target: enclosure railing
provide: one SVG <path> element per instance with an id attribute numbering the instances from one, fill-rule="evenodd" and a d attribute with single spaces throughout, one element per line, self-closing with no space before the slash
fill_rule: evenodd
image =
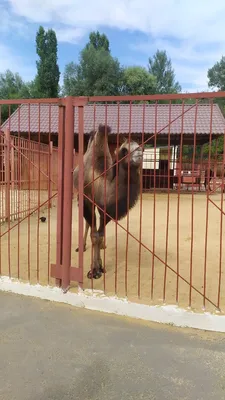
<path id="1" fill-rule="evenodd" d="M 1 128 L 6 136 L 10 133 L 11 144 L 1 144 L 0 161 L 0 174 L 6 193 L 13 191 L 38 191 L 37 208 L 29 208 L 26 217 L 21 217 L 21 201 L 16 201 L 19 206 L 18 221 L 13 224 L 7 219 L 0 227 L 0 273 L 29 281 L 59 285 L 65 291 L 74 285 L 83 288 L 95 289 L 132 300 L 136 299 L 148 304 L 174 304 L 195 309 L 219 310 L 224 313 L 225 303 L 224 237 L 225 233 L 224 220 L 225 121 L 223 113 L 224 92 L 160 95 L 147 96 L 69 97 L 61 99 L 47 99 L 0 101 L 5 115 Z M 97 132 L 99 124 L 109 125 L 112 132 L 103 135 L 99 146 L 92 142 L 94 152 L 90 152 L 84 157 L 91 131 Z M 84 218 L 89 212 L 91 216 L 89 220 L 93 232 L 99 228 L 99 217 L 102 223 L 101 229 L 94 237 L 90 237 L 90 227 L 85 239 Z M 142 150 L 143 158 L 137 173 L 134 155 L 138 148 Z M 78 164 L 79 170 L 76 190 L 73 181 L 73 170 Z M 9 196 L 4 201 L 7 216 L 9 216 Z M 138 191 L 137 202 L 130 208 L 132 197 Z M 94 226 L 94 208 L 97 216 L 97 227 Z M 56 207 L 48 207 L 57 199 Z M 46 219 L 44 225 L 41 220 L 42 214 Z M 41 199 L 41 193 L 45 193 L 47 198 Z M 46 203 L 47 211 L 41 212 Z M 104 232 L 105 247 L 101 236 Z M 38 168 L 31 166 L 37 162 Z M 12 145 L 17 150 L 12 152 Z M 32 142 L 39 143 L 33 147 Z M 124 218 L 119 218 L 121 212 Z"/>
<path id="2" fill-rule="evenodd" d="M 22 218 L 29 214 L 37 208 L 41 201 L 50 197 L 57 191 L 57 177 L 58 159 L 57 148 L 53 147 L 53 143 L 46 144 L 40 143 L 11 135 L 9 129 L 6 129 L 5 133 L 2 133 L 0 141 L 0 222 L 17 220 L 19 216 Z M 46 206 L 51 206 L 51 200 Z"/>

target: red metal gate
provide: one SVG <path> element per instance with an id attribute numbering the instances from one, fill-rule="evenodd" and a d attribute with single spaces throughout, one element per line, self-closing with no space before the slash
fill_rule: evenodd
<path id="1" fill-rule="evenodd" d="M 75 127 L 79 135 L 79 255 L 76 268 L 72 268 L 70 255 L 71 233 L 67 229 L 72 216 L 71 206 L 66 218 L 62 223 L 64 234 L 64 243 L 67 243 L 67 252 L 52 270 L 53 276 L 62 279 L 62 285 L 65 291 L 69 287 L 70 279 L 79 282 L 81 287 L 102 290 L 106 293 L 112 293 L 130 298 L 138 298 L 157 303 L 174 303 L 197 308 L 201 305 L 210 309 L 221 309 L 225 300 L 221 290 L 215 290 L 217 285 L 210 282 L 213 276 L 212 261 L 207 260 L 207 254 L 214 253 L 209 249 L 208 225 L 212 226 L 214 217 L 209 218 L 207 204 L 211 200 L 204 187 L 204 178 L 195 178 L 196 166 L 201 164 L 201 156 L 198 147 L 206 143 L 210 150 L 211 143 L 224 135 L 225 123 L 219 107 L 210 100 L 217 95 L 208 94 L 152 96 L 73 98 L 66 99 L 64 105 L 65 131 L 70 132 L 65 143 L 65 154 L 71 150 L 73 126 L 68 122 L 73 119 L 72 114 L 73 104 L 75 108 Z M 143 193 L 141 180 L 141 189 L 139 201 L 139 216 L 132 210 L 133 220 L 130 211 L 123 220 L 119 221 L 115 218 L 111 218 L 111 223 L 106 226 L 110 233 L 110 239 L 106 238 L 109 245 L 103 252 L 103 267 L 111 266 L 100 280 L 88 280 L 87 273 L 93 260 L 93 249 L 83 253 L 83 200 L 85 196 L 83 190 L 84 158 L 84 135 L 97 128 L 99 123 L 111 125 L 112 132 L 109 137 L 110 147 L 114 143 L 115 149 L 119 147 L 124 136 L 130 141 L 135 139 L 143 150 L 146 144 L 151 144 L 154 152 L 153 188 L 148 201 Z M 165 215 L 164 221 L 159 224 L 160 216 L 160 199 L 156 185 L 157 168 L 156 149 L 159 143 L 168 147 L 168 164 L 173 161 L 169 150 L 172 145 L 179 147 L 181 151 L 175 162 L 181 166 L 173 166 L 173 176 L 171 176 L 171 167 L 167 169 L 167 187 L 162 208 Z M 64 189 L 62 189 L 63 213 L 65 213 L 69 200 L 67 196 L 72 185 L 71 159 L 67 157 L 64 173 Z M 183 190 L 181 165 L 185 158 L 182 152 L 185 146 L 193 147 L 189 162 L 191 166 L 189 173 L 188 189 Z M 222 246 L 223 234 L 223 210 L 217 207 L 221 212 L 221 225 L 220 244 L 218 239 L 215 246 L 220 245 L 220 267 L 214 276 L 213 281 L 219 281 L 219 289 L 223 284 Z M 120 238 L 124 240 L 124 258 L 119 256 Z M 132 250 L 131 242 L 136 244 L 137 252 L 132 261 L 129 254 Z M 132 284 L 137 287 L 131 289 L 130 270 L 136 268 L 136 273 Z M 143 232 L 147 218 L 150 218 L 149 233 Z M 198 214 L 200 209 L 206 225 L 201 225 L 201 218 L 197 222 Z M 163 230 L 163 243 L 159 241 L 158 226 Z M 151 216 L 144 216 L 148 206 L 151 211 Z M 193 98 L 192 104 L 185 103 L 188 96 Z M 138 231 L 134 230 L 133 219 L 138 227 Z M 199 251 L 197 241 L 200 234 L 201 236 Z M 203 264 L 203 269 L 198 270 L 198 263 Z M 184 230 L 183 221 L 189 221 Z M 207 281 L 206 270 L 211 271 Z M 187 200 L 186 209 L 183 207 L 183 202 Z M 213 160 L 208 153 L 209 164 Z M 223 189 L 220 200 L 222 205 L 223 199 Z M 106 219 L 106 210 L 101 209 Z M 118 264 L 123 265 L 123 274 Z M 139 100 L 143 104 L 133 104 Z M 164 117 L 159 115 L 166 110 Z M 145 279 L 144 269 L 149 280 Z M 114 265 L 109 261 L 111 256 Z M 201 126 L 204 118 L 205 125 Z M 96 205 L 93 197 L 92 204 Z M 89 260 L 84 263 L 86 256 Z M 198 191 L 200 198 L 196 197 Z M 137 267 L 132 266 L 133 261 Z M 174 218 L 172 224 L 170 218 Z M 223 95 L 219 92 L 218 97 Z M 149 265 L 147 269 L 145 262 Z M 159 103 L 163 100 L 164 104 Z"/>
<path id="2" fill-rule="evenodd" d="M 221 160 L 215 147 L 219 141 L 224 139 L 225 121 L 221 111 L 213 98 L 225 97 L 225 93 L 201 93 L 172 95 L 76 98 L 71 97 L 60 99 L 0 101 L 0 104 L 18 104 L 22 105 L 1 127 L 8 128 L 13 135 L 16 131 L 19 138 L 27 132 L 27 141 L 36 139 L 39 144 L 45 142 L 48 146 L 52 140 L 58 148 L 57 191 L 57 214 L 48 210 L 47 221 L 53 220 L 54 226 L 45 234 L 38 219 L 35 227 L 37 246 L 34 272 L 39 283 L 41 263 L 47 267 L 42 273 L 47 275 L 47 283 L 57 283 L 65 292 L 74 281 L 81 287 L 102 290 L 107 293 L 155 304 L 169 303 L 198 308 L 225 310 L 225 278 L 223 256 L 223 238 L 225 234 L 223 221 L 224 181 L 224 152 Z M 84 240 L 83 200 L 86 196 L 84 189 L 84 174 L 86 166 L 84 156 L 90 131 L 97 130 L 100 123 L 109 125 L 112 129 L 107 139 L 111 153 L 119 148 L 126 137 L 128 148 L 134 140 L 144 152 L 148 145 L 150 160 L 145 157 L 145 166 L 140 171 L 140 195 L 137 203 L 120 222 L 115 216 L 106 226 L 106 247 L 102 251 L 102 263 L 106 270 L 100 279 L 88 279 L 87 274 L 93 261 L 93 249 L 88 235 L 87 242 L 87 251 L 83 252 Z M 79 165 L 79 211 L 73 193 L 74 147 Z M 22 231 L 21 219 L 12 227 L 8 221 L 8 233 L 18 227 L 16 243 L 19 252 Z M 115 151 L 114 170 L 116 179 L 122 162 Z M 29 282 L 32 251 L 28 250 L 27 270 Z M 38 216 L 41 217 L 40 184 L 37 185 L 39 199 L 37 207 Z M 100 207 L 105 220 L 107 216 L 105 206 L 106 198 L 102 198 L 104 207 Z M 7 244 L 9 253 L 15 243 L 9 238 Z M 1 229 L 0 236 L 0 246 L 4 251 L 3 233 Z M 146 177 L 150 176 L 150 186 L 143 188 Z M 206 187 L 210 177 L 212 183 L 217 181 L 216 186 Z M 217 176 L 217 163 L 220 163 L 221 177 Z M 27 250 L 33 244 L 29 233 Z M 44 247 L 48 249 L 46 257 L 41 258 Z M 127 200 L 128 204 L 131 189 L 128 184 Z M 17 278 L 21 278 L 19 258 Z M 96 203 L 93 190 L 92 205 Z M 214 172 L 210 176 L 210 169 L 213 164 Z M 50 252 L 51 240 L 53 244 L 53 253 Z M 75 245 L 79 246 L 79 251 L 75 253 Z M 105 169 L 101 174 L 107 179 Z M 128 150 L 128 172 L 130 159 Z M 36 152 L 40 161 L 40 151 Z M 90 186 L 96 178 L 94 174 Z M 0 274 L 2 264 L 0 255 Z M 46 203 L 51 200 L 49 195 Z M 160 153 L 159 148 L 165 148 Z"/>

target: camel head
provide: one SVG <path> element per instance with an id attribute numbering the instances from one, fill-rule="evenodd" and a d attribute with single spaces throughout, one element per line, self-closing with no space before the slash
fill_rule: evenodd
<path id="1" fill-rule="evenodd" d="M 122 159 L 123 157 L 128 156 L 121 162 L 125 165 L 123 166 L 127 166 L 129 165 L 137 168 L 141 165 L 143 156 L 143 152 L 142 149 L 137 142 L 133 141 L 129 142 L 126 138 L 123 144 L 122 142 L 122 144 L 118 150 L 116 148 L 115 153 L 115 157 L 117 152 L 118 152 L 118 160 Z M 130 150 L 130 161 L 128 154 Z"/>

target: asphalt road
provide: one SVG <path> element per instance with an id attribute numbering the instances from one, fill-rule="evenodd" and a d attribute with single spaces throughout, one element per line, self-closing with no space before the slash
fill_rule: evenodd
<path id="1" fill-rule="evenodd" d="M 221 400 L 225 399 L 225 335 L 181 329 L 138 321 L 75 308 L 66 305 L 0 292 L 1 311 L 0 316 L 0 400 L 114 400 L 139 399 L 152 400 Z"/>

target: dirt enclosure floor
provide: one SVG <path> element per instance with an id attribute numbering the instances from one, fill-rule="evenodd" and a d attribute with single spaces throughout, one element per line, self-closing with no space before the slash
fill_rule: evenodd
<path id="1" fill-rule="evenodd" d="M 142 207 L 142 214 L 140 201 L 129 215 L 129 222 L 126 218 L 119 222 L 122 227 L 117 226 L 117 248 L 116 244 L 116 225 L 113 221 L 107 225 L 106 234 L 106 251 L 102 250 L 102 258 L 106 268 L 106 274 L 98 280 L 93 280 L 93 288 L 99 290 L 105 290 L 106 294 L 112 295 L 116 294 L 120 297 L 128 296 L 128 299 L 148 304 L 163 304 L 164 282 L 165 284 L 165 303 L 170 304 L 178 304 L 183 307 L 188 307 L 191 299 L 191 306 L 196 310 L 201 311 L 203 306 L 203 296 L 197 293 L 195 289 L 206 296 L 214 305 L 206 300 L 205 305 L 207 311 L 214 311 L 219 299 L 219 305 L 223 313 L 225 309 L 225 263 L 224 256 L 220 249 L 224 248 L 225 225 L 221 213 L 215 205 L 208 203 L 208 220 L 207 253 L 205 254 L 207 198 L 205 193 L 197 193 L 193 195 L 194 200 L 193 213 L 193 237 L 192 233 L 192 195 L 188 193 L 180 195 L 179 228 L 179 242 L 177 238 L 178 195 L 174 193 L 169 195 L 169 204 L 167 194 L 159 193 L 155 197 L 155 203 L 153 194 L 143 194 Z M 12 276 L 27 282 L 29 276 L 32 283 L 55 284 L 55 280 L 49 277 L 49 265 L 56 262 L 56 230 L 57 206 L 49 210 L 45 209 L 22 222 L 1 238 L 1 275 L 9 275 L 9 268 Z M 78 253 L 74 252 L 78 244 L 78 209 L 76 200 L 73 200 L 73 209 L 72 266 L 78 266 Z M 84 288 L 91 288 L 91 282 L 86 276 L 90 268 L 92 254 L 90 237 L 87 239 L 87 249 L 84 255 Z M 221 208 L 221 194 L 214 194 L 209 197 Z M 1 225 L 1 233 L 7 232 L 8 227 L 7 222 Z M 42 224 L 38 218 L 44 214 L 47 218 L 46 222 Z M 192 280 L 193 287 L 190 291 L 190 285 L 182 280 L 183 277 L 188 283 Z M 76 290 L 76 283 L 72 282 L 72 290 Z M 142 227 L 140 231 L 140 213 L 142 217 Z M 135 237 L 126 234 L 127 225 L 129 233 Z M 181 278 L 176 277 L 178 270 Z M 166 241 L 168 224 L 168 241 Z M 165 267 L 165 259 L 169 267 Z M 221 274 L 221 284 L 218 283 Z M 155 207 L 155 221 L 153 217 Z M 169 219 L 167 217 L 169 208 Z M 141 247 L 139 240 L 143 243 Z M 221 246 L 221 236 L 223 241 Z"/>

